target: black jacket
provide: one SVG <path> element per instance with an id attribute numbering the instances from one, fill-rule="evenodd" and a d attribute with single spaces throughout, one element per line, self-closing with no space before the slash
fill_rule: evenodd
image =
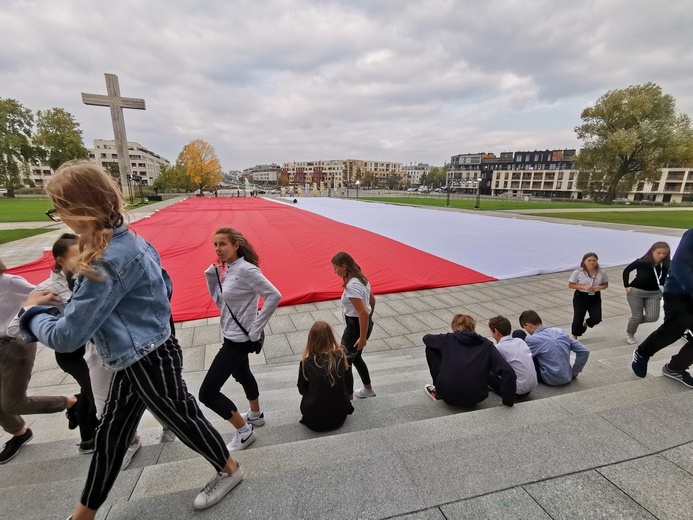
<path id="1" fill-rule="evenodd" d="M 655 291 L 660 289 L 660 285 L 664 285 L 667 275 L 668 269 L 661 264 L 654 266 L 650 263 L 639 259 L 633 262 L 626 267 L 623 272 L 623 279 L 624 287 L 633 287 L 649 291 Z M 636 269 L 636 275 L 632 282 L 629 282 L 629 274 Z"/>
<path id="2" fill-rule="evenodd" d="M 423 341 L 427 348 L 437 351 L 441 354 L 440 370 L 435 381 L 436 394 L 446 402 L 452 405 L 468 407 L 473 406 L 487 398 L 489 393 L 487 383 L 489 376 L 494 375 L 500 377 L 500 388 L 503 404 L 510 407 L 514 404 L 516 385 L 516 374 L 491 341 L 474 332 L 466 331 L 456 331 L 452 333 L 424 336 Z"/>
<path id="3" fill-rule="evenodd" d="M 313 357 L 305 359 L 305 378 L 303 374 L 303 361 L 299 364 L 298 387 L 299 393 L 303 396 L 300 407 L 303 416 L 301 422 L 314 431 L 326 431 L 338 428 L 345 422 L 347 415 L 351 414 L 354 410 L 349 399 L 345 383 L 345 369 L 343 361 L 337 362 L 334 386 L 330 380 L 327 368 L 327 362 L 318 358 L 317 364 Z"/>

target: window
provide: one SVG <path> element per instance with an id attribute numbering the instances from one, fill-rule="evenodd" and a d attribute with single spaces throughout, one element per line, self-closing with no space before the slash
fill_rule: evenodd
<path id="1" fill-rule="evenodd" d="M 539 154 L 535 154 L 534 157 L 534 162 L 538 162 L 540 158 Z"/>
<path id="2" fill-rule="evenodd" d="M 567 187 L 568 190 L 572 190 L 573 186 L 573 182 L 568 182 Z"/>
<path id="3" fill-rule="evenodd" d="M 563 189 L 562 188 L 562 183 L 561 181 L 557 181 L 556 185 L 556 189 L 559 190 Z"/>
<path id="4" fill-rule="evenodd" d="M 569 180 L 574 180 L 574 172 L 570 172 L 569 176 Z"/>
<path id="5" fill-rule="evenodd" d="M 106 154 L 104 153 L 102 153 L 100 154 L 101 158 L 106 158 Z"/>

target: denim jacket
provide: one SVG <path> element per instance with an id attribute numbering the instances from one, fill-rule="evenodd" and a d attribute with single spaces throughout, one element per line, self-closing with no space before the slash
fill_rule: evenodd
<path id="1" fill-rule="evenodd" d="M 168 297 L 171 291 L 171 283 L 167 273 L 161 268 L 159 256 L 153 246 L 123 225 L 114 230 L 112 240 L 95 266 L 106 277 L 102 280 L 93 280 L 80 276 L 77 281 L 72 299 L 65 309 L 63 317 L 58 317 L 58 308 L 46 306 L 34 306 L 27 310 L 20 319 L 20 329 L 23 339 L 28 342 L 37 340 L 58 352 L 71 352 L 90 340 L 96 345 L 98 353 L 105 367 L 113 371 L 124 369 L 145 356 L 165 342 L 171 334 L 169 322 L 171 309 Z"/>

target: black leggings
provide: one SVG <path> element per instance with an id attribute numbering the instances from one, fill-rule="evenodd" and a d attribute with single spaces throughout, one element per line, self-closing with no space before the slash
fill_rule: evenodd
<path id="1" fill-rule="evenodd" d="M 572 335 L 579 337 L 588 329 L 582 325 L 586 321 L 587 327 L 593 327 L 602 321 L 602 314 L 601 295 L 599 291 L 592 295 L 576 290 L 574 294 L 573 301 L 574 315 L 571 330 Z M 589 313 L 589 317 L 585 321 L 585 316 Z"/>
<path id="2" fill-rule="evenodd" d="M 238 411 L 236 406 L 231 400 L 221 393 L 221 389 L 231 375 L 242 386 L 249 401 L 256 400 L 259 396 L 259 389 L 256 381 L 250 369 L 248 355 L 253 349 L 252 343 L 248 341 L 244 342 L 235 342 L 225 338 L 221 348 L 215 357 L 202 383 L 199 393 L 199 400 L 206 406 L 226 420 L 231 419 L 232 413 Z"/>
<path id="3" fill-rule="evenodd" d="M 660 350 L 670 345 L 679 339 L 687 329 L 693 329 L 693 298 L 686 295 L 676 295 L 665 292 L 663 296 L 664 304 L 664 320 L 661 326 L 647 337 L 640 345 L 637 350 L 643 357 L 648 358 Z M 668 366 L 672 370 L 687 370 L 693 363 L 693 341 L 688 341 L 670 361 Z"/>
<path id="4" fill-rule="evenodd" d="M 354 317 L 346 316 L 346 326 L 341 339 L 341 345 L 346 349 L 349 367 L 355 367 L 364 385 L 371 385 L 371 380 L 367 366 L 362 356 L 363 350 L 359 350 L 354 346 L 360 335 L 360 325 L 358 317 Z M 354 381 L 353 372 L 351 369 L 346 371 L 345 376 L 345 381 L 347 389 L 349 395 L 352 395 L 354 390 Z M 373 327 L 373 321 L 369 317 L 369 324 L 367 338 L 370 338 Z"/>
<path id="5" fill-rule="evenodd" d="M 88 367 L 84 359 L 85 347 L 83 346 L 76 351 L 68 353 L 55 352 L 55 358 L 58 365 L 63 371 L 73 377 L 80 387 L 80 397 L 77 409 L 77 417 L 79 425 L 80 435 L 82 441 L 88 441 L 94 438 L 96 428 L 99 423 L 96 412 Z"/>

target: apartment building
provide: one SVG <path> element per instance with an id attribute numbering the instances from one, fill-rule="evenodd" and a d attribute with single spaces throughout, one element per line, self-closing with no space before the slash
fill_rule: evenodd
<path id="1" fill-rule="evenodd" d="M 356 160 L 352 159 L 345 160 L 324 160 L 283 163 L 280 173 L 281 177 L 287 179 L 290 184 L 322 183 L 329 188 L 338 188 L 353 184 L 361 179 L 368 173 L 372 173 L 374 178 L 374 184 L 384 185 L 390 175 L 395 174 L 402 176 L 402 164 L 393 162 Z"/>
<path id="2" fill-rule="evenodd" d="M 408 165 L 404 165 L 402 168 L 402 175 L 403 181 L 407 184 L 411 186 L 418 186 L 421 184 L 421 180 L 422 176 L 427 175 L 433 167 L 428 164 L 422 163 L 415 164 L 411 163 Z"/>
<path id="3" fill-rule="evenodd" d="M 278 165 L 273 163 L 269 165 L 257 165 L 243 170 L 242 175 L 245 178 L 251 179 L 255 183 L 276 183 L 281 171 L 281 167 Z"/>
<path id="4" fill-rule="evenodd" d="M 143 185 L 151 185 L 160 173 L 160 167 L 163 165 L 167 168 L 171 166 L 170 162 L 161 156 L 147 149 L 138 143 L 134 142 L 128 141 L 129 158 L 130 158 L 132 174 L 141 177 Z M 118 159 L 115 142 L 114 140 L 94 140 L 94 147 L 89 152 L 89 157 L 106 169 L 113 168 L 118 169 Z"/>

